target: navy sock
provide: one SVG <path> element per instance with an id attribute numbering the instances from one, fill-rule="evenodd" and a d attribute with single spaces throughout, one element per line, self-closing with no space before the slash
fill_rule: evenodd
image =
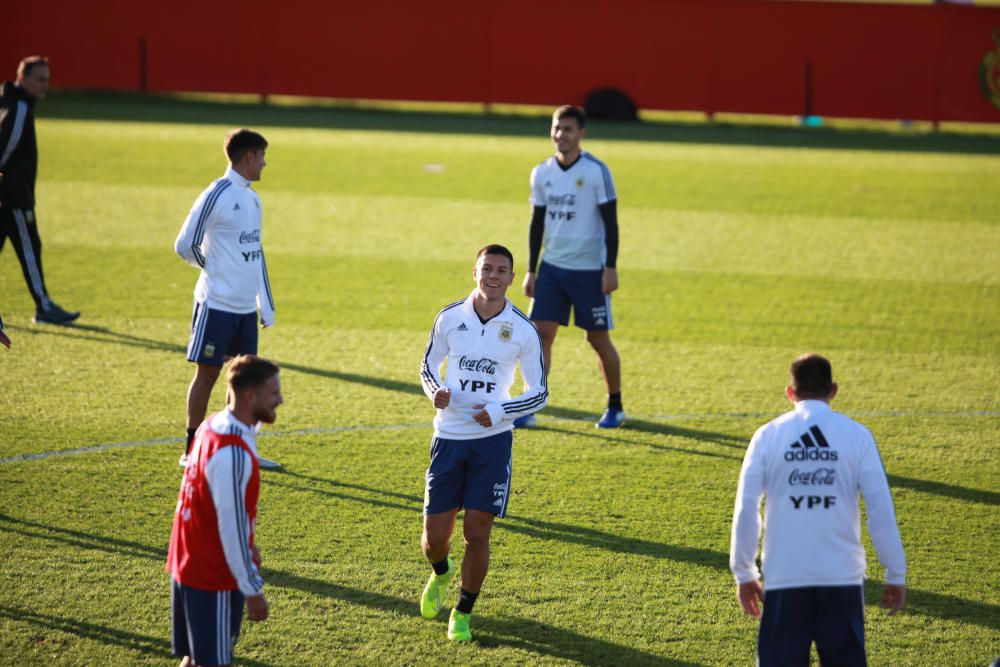
<path id="1" fill-rule="evenodd" d="M 446 574 L 448 570 L 448 560 L 447 555 L 443 560 L 431 564 L 434 571 L 436 575 L 440 576 Z"/>
<path id="2" fill-rule="evenodd" d="M 471 614 L 474 605 L 478 597 L 479 593 L 472 593 L 463 588 L 460 589 L 460 595 L 455 609 L 464 614 Z"/>
<path id="3" fill-rule="evenodd" d="M 608 409 L 622 412 L 623 408 L 621 396 L 621 392 L 614 393 L 608 393 Z"/>
<path id="4" fill-rule="evenodd" d="M 185 454 L 189 454 L 193 440 L 195 436 L 197 429 L 193 428 L 188 428 L 186 436 L 186 447 Z"/>

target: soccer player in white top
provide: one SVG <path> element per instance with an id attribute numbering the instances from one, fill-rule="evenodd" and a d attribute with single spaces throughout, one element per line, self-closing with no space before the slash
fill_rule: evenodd
<path id="1" fill-rule="evenodd" d="M 179 464 L 186 466 L 195 431 L 204 419 L 212 390 L 225 361 L 240 354 L 256 354 L 258 345 L 257 312 L 259 307 L 261 328 L 274 325 L 275 308 L 261 242 L 262 203 L 250 183 L 260 180 L 265 161 L 267 142 L 260 134 L 247 129 L 231 131 L 223 144 L 230 164 L 224 175 L 212 183 L 196 200 L 176 239 L 175 250 L 183 259 L 201 271 L 194 292 L 195 301 L 187 358 L 198 365 L 187 395 L 187 445 Z M 261 467 L 276 467 L 277 463 L 260 458 Z"/>
<path id="2" fill-rule="evenodd" d="M 758 429 L 750 442 L 740 474 L 732 528 L 730 566 L 736 580 L 739 602 L 748 615 L 761 617 L 760 601 L 764 605 L 758 641 L 758 665 L 808 666 L 811 644 L 814 640 L 823 665 L 865 665 L 863 583 L 867 563 L 860 537 L 859 492 L 865 499 L 870 537 L 886 573 L 882 605 L 895 614 L 905 603 L 906 562 L 887 478 L 876 443 L 868 429 L 828 406 L 838 391 L 828 359 L 811 353 L 797 358 L 790 368 L 791 381 L 785 392 L 796 408 Z M 755 561 L 761 530 L 760 506 L 764 495 L 763 588 Z"/>
<path id="3" fill-rule="evenodd" d="M 575 325 L 586 331 L 586 338 L 597 354 L 608 393 L 607 409 L 596 425 L 602 428 L 614 428 L 624 424 L 625 414 L 622 404 L 620 358 L 608 332 L 614 327 L 610 294 L 618 288 L 617 260 L 618 246 L 617 197 L 610 171 L 605 164 L 581 148 L 580 142 L 586 134 L 586 115 L 580 107 L 562 106 L 554 111 L 551 134 L 557 152 L 534 168 L 530 177 L 533 212 L 529 234 L 529 265 L 523 283 L 524 293 L 533 299 L 529 315 L 541 335 L 546 368 L 551 368 L 551 349 L 560 325 L 568 326 L 571 307 L 574 312 Z M 535 420 L 533 416 L 518 420 L 516 426 L 532 426 Z M 540 267 L 538 261 L 544 245 Z"/>
<path id="4" fill-rule="evenodd" d="M 436 317 L 420 371 L 422 387 L 436 409 L 430 465 L 426 473 L 422 549 L 433 570 L 421 597 L 421 614 L 433 620 L 442 608 L 442 597 L 454 572 L 449 542 L 459 510 L 464 509 L 463 531 L 466 547 L 462 568 L 460 597 L 449 619 L 448 638 L 457 641 L 470 641 L 469 617 L 488 570 L 490 534 L 495 518 L 505 516 L 510 490 L 513 419 L 541 410 L 548 398 L 541 344 L 536 327 L 504 296 L 514 277 L 512 253 L 501 245 L 488 245 L 478 252 L 473 272 L 476 287 L 468 298 L 445 307 Z M 524 380 L 524 392 L 512 398 L 510 392 L 518 363 Z M 446 378 L 441 379 L 440 368 L 447 361 Z"/>

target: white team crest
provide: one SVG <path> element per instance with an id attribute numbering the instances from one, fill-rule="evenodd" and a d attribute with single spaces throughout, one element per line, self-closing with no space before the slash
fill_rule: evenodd
<path id="1" fill-rule="evenodd" d="M 204 347 L 204 356 L 209 357 L 214 356 L 215 348 L 214 343 L 208 341 Z"/>
<path id="2" fill-rule="evenodd" d="M 503 324 L 500 328 L 498 336 L 502 342 L 508 342 L 512 339 L 513 330 L 512 326 L 508 324 Z"/>

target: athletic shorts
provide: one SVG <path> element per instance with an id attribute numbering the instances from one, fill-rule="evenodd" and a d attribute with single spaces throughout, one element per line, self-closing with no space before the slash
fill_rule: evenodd
<path id="1" fill-rule="evenodd" d="M 860 586 L 804 587 L 766 591 L 758 641 L 759 667 L 808 667 L 810 658 L 810 644 L 815 641 L 821 664 L 842 667 L 864 667 L 866 663 L 864 636 L 864 589 Z"/>
<path id="2" fill-rule="evenodd" d="M 436 514 L 463 507 L 490 513 L 502 518 L 506 513 L 511 475 L 512 431 L 508 431 L 483 438 L 460 440 L 433 437 L 431 445 L 431 461 L 426 473 L 424 515 Z"/>
<path id="3" fill-rule="evenodd" d="M 195 665 L 226 665 L 233 663 L 233 647 L 239 635 L 244 607 L 244 597 L 238 590 L 228 591 L 206 591 L 190 587 L 172 579 L 171 586 L 172 614 L 173 623 L 172 646 L 173 654 L 178 657 L 190 656 Z"/>
<path id="4" fill-rule="evenodd" d="M 593 270 L 571 270 L 559 268 L 542 261 L 536 278 L 534 295 L 529 314 L 530 319 L 536 321 L 553 321 L 563 325 L 568 325 L 571 306 L 574 313 L 574 322 L 577 327 L 591 331 L 609 330 L 613 328 L 610 296 L 603 293 L 601 287 L 603 269 Z"/>
<path id="5" fill-rule="evenodd" d="M 223 366 L 225 358 L 245 354 L 256 354 L 258 345 L 257 312 L 238 314 L 209 308 L 204 304 L 195 303 L 192 319 L 191 332 L 187 353 L 188 361 L 219 367 Z"/>

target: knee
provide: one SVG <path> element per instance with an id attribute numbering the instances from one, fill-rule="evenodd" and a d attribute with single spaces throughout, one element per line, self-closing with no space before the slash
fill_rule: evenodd
<path id="1" fill-rule="evenodd" d="M 481 529 L 477 527 L 467 527 L 464 531 L 464 541 L 467 549 L 487 549 L 489 544 L 490 531 Z"/>
<path id="2" fill-rule="evenodd" d="M 448 547 L 448 537 L 445 533 L 433 532 L 425 530 L 422 537 L 423 548 L 425 552 L 437 552 Z"/>

